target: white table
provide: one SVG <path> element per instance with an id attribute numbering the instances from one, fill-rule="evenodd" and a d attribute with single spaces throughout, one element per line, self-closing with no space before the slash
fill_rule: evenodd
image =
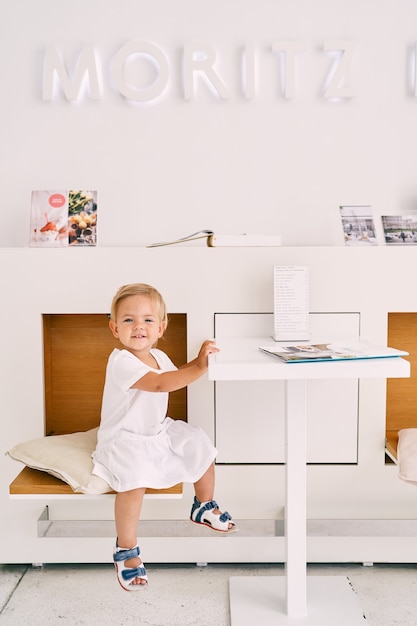
<path id="1" fill-rule="evenodd" d="M 307 577 L 306 498 L 306 381 L 313 379 L 372 378 L 404 378 L 410 376 L 410 363 L 399 357 L 377 359 L 314 363 L 281 363 L 278 358 L 259 351 L 259 346 L 276 345 L 270 338 L 237 338 L 233 339 L 216 339 L 220 352 L 210 356 L 208 378 L 215 381 L 274 380 L 285 380 L 286 392 L 286 542 L 286 576 L 231 577 L 230 584 L 231 626 L 275 626 L 295 624 L 299 626 L 348 626 L 365 625 L 362 611 L 346 577 L 318 576 Z"/>

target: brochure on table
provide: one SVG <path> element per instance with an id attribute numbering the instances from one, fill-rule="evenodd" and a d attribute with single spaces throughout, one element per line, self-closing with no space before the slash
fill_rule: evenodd
<path id="1" fill-rule="evenodd" d="M 376 346 L 366 342 L 360 342 L 347 344 L 329 343 L 310 344 L 312 343 L 282 344 L 275 346 L 259 346 L 260 350 L 279 358 L 282 361 L 288 363 L 308 363 L 331 361 L 359 360 L 364 359 L 392 358 L 404 356 L 408 356 L 409 353 L 404 351 L 393 348 Z"/>

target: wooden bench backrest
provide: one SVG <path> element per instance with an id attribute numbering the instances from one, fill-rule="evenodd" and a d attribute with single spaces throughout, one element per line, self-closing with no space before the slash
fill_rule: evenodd
<path id="1" fill-rule="evenodd" d="M 400 348 L 409 351 L 409 356 L 405 357 L 411 364 L 411 374 L 409 378 L 399 379 L 387 379 L 387 409 L 386 413 L 387 429 L 397 431 L 403 428 L 417 428 L 417 387 L 416 383 L 417 373 L 417 313 L 388 313 L 388 345 Z"/>
<path id="2" fill-rule="evenodd" d="M 387 379 L 386 421 L 386 447 L 391 457 L 397 459 L 398 431 L 405 428 L 417 428 L 417 383 L 417 313 L 411 312 L 389 312 L 388 317 L 388 345 L 409 351 L 409 356 L 404 358 L 411 363 L 411 373 L 409 378 L 399 379 Z"/>
<path id="3" fill-rule="evenodd" d="M 102 395 L 107 361 L 110 353 L 116 347 L 121 347 L 119 341 L 114 338 L 108 326 L 109 321 L 107 314 L 44 314 L 43 318 L 44 346 L 45 400 L 45 435 L 64 434 L 88 430 L 99 425 Z M 167 331 L 157 346 L 166 352 L 177 366 L 184 364 L 187 358 L 187 339 L 186 314 L 170 314 Z M 174 419 L 187 420 L 187 401 L 186 388 L 170 394 L 168 413 Z"/>

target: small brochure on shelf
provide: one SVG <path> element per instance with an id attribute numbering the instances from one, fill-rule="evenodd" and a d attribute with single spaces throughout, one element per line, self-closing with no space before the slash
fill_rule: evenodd
<path id="1" fill-rule="evenodd" d="M 260 346 L 259 349 L 264 352 L 275 356 L 287 363 L 305 363 L 331 361 L 338 361 L 368 359 L 389 358 L 406 356 L 410 353 L 393 348 L 376 346 L 365 342 L 358 342 L 350 344 L 324 343 L 316 344 L 302 343 L 274 346 Z"/>
<path id="2" fill-rule="evenodd" d="M 77 245 L 86 246 L 97 246 L 97 191 L 85 190 L 70 190 L 64 191 L 42 190 L 32 191 L 31 206 L 31 221 L 30 246 L 41 247 L 64 247 Z"/>
<path id="3" fill-rule="evenodd" d="M 391 245 L 417 245 L 417 215 L 396 215 L 394 216 L 381 216 L 383 227 L 386 244 Z"/>
<path id="4" fill-rule="evenodd" d="M 348 246 L 378 245 L 376 234 L 375 224 L 372 213 L 372 207 L 368 205 L 359 206 L 345 205 L 341 205 L 339 208 L 345 244 Z"/>

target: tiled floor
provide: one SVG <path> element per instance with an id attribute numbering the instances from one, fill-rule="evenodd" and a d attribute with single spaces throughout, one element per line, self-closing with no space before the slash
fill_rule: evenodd
<path id="1" fill-rule="evenodd" d="M 134 626 L 230 626 L 228 580 L 230 576 L 284 575 L 282 565 L 209 565 L 205 567 L 193 565 L 151 564 L 147 567 L 150 582 L 148 590 L 135 593 L 124 592 L 117 583 L 112 565 L 48 565 L 39 569 L 20 565 L 0 566 L 0 626 L 79 626 Z M 354 565 L 309 565 L 308 575 L 338 575 L 348 577 L 365 616 L 364 626 L 417 626 L 417 564 L 367 566 Z"/>

